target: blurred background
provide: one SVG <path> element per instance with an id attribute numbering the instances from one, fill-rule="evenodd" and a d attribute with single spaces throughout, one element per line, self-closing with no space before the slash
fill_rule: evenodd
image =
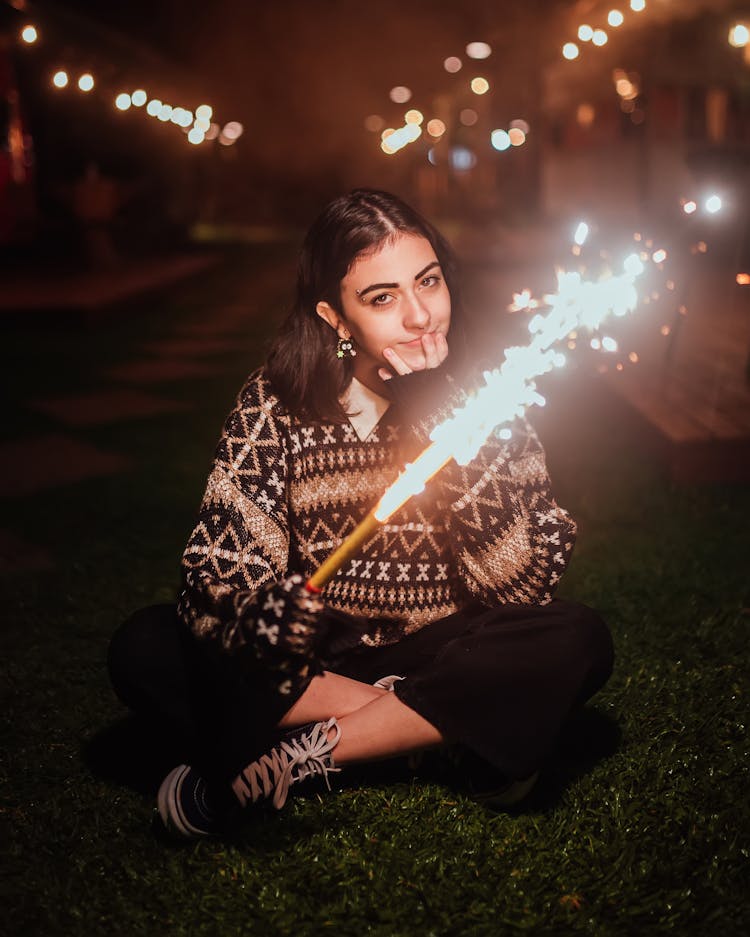
<path id="1" fill-rule="evenodd" d="M 464 261 L 476 326 L 515 339 L 522 333 L 530 298 L 553 288 L 555 264 L 606 276 L 634 246 L 649 263 L 650 279 L 640 303 L 651 307 L 617 338 L 617 350 L 592 364 L 671 444 L 738 443 L 750 437 L 748 358 L 750 346 L 750 226 L 747 215 L 750 137 L 750 3 L 731 0 L 466 0 L 461 3 L 383 0 L 372 8 L 344 0 L 261 2 L 166 0 L 106 4 L 87 0 L 0 0 L 0 310 L 9 324 L 34 311 L 67 308 L 102 309 L 130 295 L 192 275 L 225 247 L 296 243 L 325 200 L 358 184 L 388 188 L 415 204 L 451 236 Z M 720 457 L 741 475 L 744 459 Z"/>

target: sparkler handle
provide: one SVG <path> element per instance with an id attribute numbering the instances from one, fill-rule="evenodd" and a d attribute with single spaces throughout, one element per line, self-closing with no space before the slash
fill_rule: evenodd
<path id="1" fill-rule="evenodd" d="M 305 585 L 309 592 L 316 593 L 320 592 L 330 579 L 335 575 L 337 571 L 351 556 L 355 554 L 361 545 L 368 540 L 379 526 L 379 522 L 373 513 L 369 513 L 343 542 L 324 562 L 313 574 Z"/>

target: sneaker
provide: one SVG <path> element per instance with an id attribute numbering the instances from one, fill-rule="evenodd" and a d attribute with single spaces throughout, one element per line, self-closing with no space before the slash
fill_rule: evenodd
<path id="1" fill-rule="evenodd" d="M 495 788 L 472 792 L 472 798 L 478 802 L 491 808 L 506 809 L 517 805 L 528 796 L 538 781 L 539 775 L 538 771 L 523 780 L 505 780 Z"/>
<path id="2" fill-rule="evenodd" d="M 165 778 L 160 786 L 157 797 L 158 814 L 166 831 L 179 838 L 190 838 L 215 837 L 226 831 L 226 811 L 219 810 L 211 801 L 206 780 L 202 777 L 190 766 L 182 764 L 173 769 Z"/>
<path id="3" fill-rule="evenodd" d="M 237 777 L 231 785 L 242 807 L 270 798 L 275 809 L 281 809 L 285 804 L 291 786 L 307 779 L 322 777 L 330 791 L 329 773 L 341 771 L 335 765 L 332 753 L 340 738 L 341 732 L 335 717 L 323 722 L 311 723 L 288 732 L 275 747 L 247 766 Z M 329 740 L 328 735 L 332 728 L 335 735 Z"/>
<path id="4" fill-rule="evenodd" d="M 390 692 L 394 692 L 394 684 L 405 679 L 404 677 L 395 675 L 390 675 L 379 679 L 372 686 L 387 690 Z"/>

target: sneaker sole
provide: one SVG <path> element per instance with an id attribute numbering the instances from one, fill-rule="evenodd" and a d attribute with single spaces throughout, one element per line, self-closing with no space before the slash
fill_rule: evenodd
<path id="1" fill-rule="evenodd" d="M 160 818 L 167 831 L 182 838 L 192 839 L 198 837 L 206 837 L 212 835 L 205 831 L 195 827 L 188 822 L 181 807 L 181 791 L 183 782 L 191 769 L 186 765 L 179 765 L 167 775 L 160 786 L 157 797 L 157 807 Z"/>

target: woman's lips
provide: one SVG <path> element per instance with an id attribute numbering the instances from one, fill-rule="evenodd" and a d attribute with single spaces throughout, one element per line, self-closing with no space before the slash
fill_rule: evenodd
<path id="1" fill-rule="evenodd" d="M 409 341 L 400 343 L 405 347 L 409 348 L 410 347 L 414 348 L 421 347 L 423 335 Z M 436 333 L 423 333 L 433 335 Z"/>

